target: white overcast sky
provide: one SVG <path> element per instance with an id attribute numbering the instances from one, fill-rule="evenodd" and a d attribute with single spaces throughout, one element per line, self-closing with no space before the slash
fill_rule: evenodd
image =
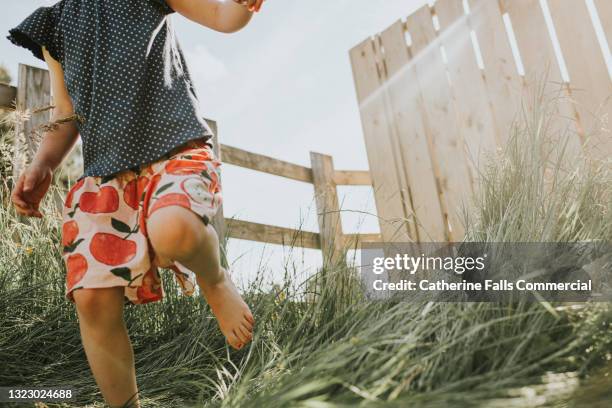
<path id="1" fill-rule="evenodd" d="M 220 34 L 204 28 L 175 13 L 172 18 L 201 100 L 202 114 L 218 121 L 220 141 L 225 144 L 308 166 L 310 150 L 332 155 L 336 169 L 367 169 L 368 165 L 348 53 L 353 46 L 425 4 L 427 0 L 269 0 L 246 28 L 235 34 Z M 316 216 L 313 206 L 313 189 L 310 185 L 224 165 L 223 180 L 225 216 L 258 222 L 317 231 Z M 234 240 L 230 246 L 230 258 L 235 261 L 234 270 L 244 277 L 253 275 L 257 268 L 272 269 L 278 274 L 279 266 L 288 261 L 286 252 L 274 247 Z M 0 23 L 3 33 L 17 24 L 37 7 L 56 3 L 43 0 L 21 0 L 12 2 L 0 16 Z M 45 66 L 26 50 L 13 46 L 3 35 L 0 44 L 0 62 L 8 67 L 15 81 L 18 63 Z M 371 188 L 345 187 L 340 189 L 343 209 L 376 212 Z M 376 218 L 347 213 L 342 216 L 344 232 L 378 232 Z M 321 262 L 318 251 L 301 251 L 291 257 L 298 270 L 311 269 Z"/>

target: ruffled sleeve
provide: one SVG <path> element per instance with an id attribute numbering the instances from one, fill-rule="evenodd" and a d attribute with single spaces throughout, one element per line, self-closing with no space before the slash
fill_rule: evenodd
<path id="1" fill-rule="evenodd" d="M 51 56 L 58 61 L 63 62 L 63 40 L 62 31 L 60 25 L 63 1 L 52 6 L 39 8 L 24 20 L 16 27 L 10 30 L 7 38 L 14 44 L 28 49 L 32 52 L 34 56 L 44 61 L 42 50 L 43 45 L 46 48 Z"/>
<path id="2" fill-rule="evenodd" d="M 165 14 L 169 14 L 174 13 L 174 11 L 168 4 L 166 0 L 149 0 L 151 1 L 157 6 L 158 6 L 161 11 Z"/>

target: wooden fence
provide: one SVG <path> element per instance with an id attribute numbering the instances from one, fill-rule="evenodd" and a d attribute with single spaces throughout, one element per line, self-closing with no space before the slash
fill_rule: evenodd
<path id="1" fill-rule="evenodd" d="M 216 122 L 207 120 L 215 135 L 215 149 L 222 162 L 302 182 L 313 184 L 318 217 L 319 233 L 292 229 L 224 217 L 222 208 L 212 222 L 221 237 L 236 238 L 266 243 L 295 246 L 322 250 L 324 263 L 331 264 L 344 261 L 340 258 L 346 247 L 357 242 L 380 241 L 380 234 L 343 234 L 340 216 L 340 210 L 336 187 L 339 185 L 372 186 L 371 179 L 368 171 L 351 171 L 335 170 L 331 156 L 310 152 L 311 167 L 306 167 L 218 143 Z M 49 75 L 46 70 L 20 64 L 17 88 L 0 83 L 0 108 L 11 109 L 17 108 L 22 111 L 36 112 L 39 108 L 51 105 Z M 34 128 L 49 121 L 50 110 L 33 113 L 23 127 L 15 130 L 26 135 L 31 135 Z M 26 136 L 26 156 L 31 157 L 36 148 L 34 140 Z M 16 166 L 14 177 L 21 170 Z M 23 151 L 22 146 L 17 146 L 18 151 Z M 17 137 L 17 141 L 24 139 Z"/>
<path id="2" fill-rule="evenodd" d="M 504 144 L 525 96 L 534 94 L 534 87 L 543 85 L 536 80 L 547 75 L 546 93 L 555 88 L 562 96 L 554 126 L 561 130 L 566 124 L 571 130 L 570 148 L 603 159 L 612 157 L 612 136 L 608 122 L 612 113 L 612 84 L 605 58 L 604 43 L 597 36 L 596 25 L 601 24 L 608 43 L 612 45 L 612 1 L 608 0 L 437 0 L 432 7 L 425 6 L 353 48 L 350 55 L 375 194 L 378 215 L 385 219 L 402 218 L 410 221 L 399 231 L 388 225 L 380 225 L 384 241 L 460 241 L 464 234 L 459 208 L 477 187 L 478 167 L 484 152 L 493 152 Z M 594 20 L 589 11 L 595 4 Z"/>

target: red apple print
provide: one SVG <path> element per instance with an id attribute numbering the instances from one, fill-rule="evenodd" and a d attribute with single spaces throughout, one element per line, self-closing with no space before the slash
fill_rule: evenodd
<path id="1" fill-rule="evenodd" d="M 135 257 L 137 246 L 135 241 L 127 240 L 113 234 L 107 233 L 96 233 L 91 240 L 89 248 L 92 255 L 96 260 L 106 265 L 115 266 L 125 264 Z"/>
<path id="2" fill-rule="evenodd" d="M 162 291 L 161 284 L 159 280 L 156 275 L 156 268 L 151 268 L 145 275 L 142 282 L 142 286 L 137 288 L 137 296 L 140 303 L 147 303 L 163 299 L 162 298 Z"/>
<path id="3" fill-rule="evenodd" d="M 143 192 L 147 185 L 149 180 L 147 177 L 141 176 L 130 181 L 125 187 L 123 196 L 125 201 L 127 205 L 136 210 L 139 208 L 139 203 L 142 196 Z"/>
<path id="4" fill-rule="evenodd" d="M 83 212 L 90 213 L 111 213 L 117 211 L 119 203 L 119 196 L 117 190 L 111 186 L 104 186 L 97 192 L 84 192 L 81 196 L 79 202 L 79 207 Z"/>
<path id="5" fill-rule="evenodd" d="M 204 161 L 194 160 L 186 160 L 176 159 L 170 161 L 166 164 L 165 169 L 168 174 L 196 174 L 202 171 L 207 169 L 207 165 Z"/>
<path id="6" fill-rule="evenodd" d="M 149 214 L 151 214 L 158 209 L 172 205 L 177 205 L 185 208 L 190 209 L 191 207 L 190 201 L 187 195 L 179 193 L 171 193 L 162 196 L 157 199 L 154 204 L 151 208 Z"/>
<path id="7" fill-rule="evenodd" d="M 69 256 L 66 263 L 67 265 L 67 273 L 66 277 L 67 281 L 67 286 L 68 290 L 72 289 L 76 283 L 78 283 L 84 276 L 88 268 L 88 264 L 86 259 L 83 255 L 79 254 L 75 254 Z"/>
<path id="8" fill-rule="evenodd" d="M 66 197 L 65 202 L 65 207 L 67 208 L 71 208 L 72 206 L 73 197 L 76 191 L 77 191 L 81 188 L 84 183 L 85 179 L 83 178 L 82 178 L 70 189 Z"/>
<path id="9" fill-rule="evenodd" d="M 161 294 L 157 292 L 154 292 L 151 288 L 142 286 L 137 288 L 137 297 L 140 304 L 144 304 L 152 302 L 159 300 L 163 299 L 162 298 Z"/>
<path id="10" fill-rule="evenodd" d="M 67 246 L 72 244 L 76 238 L 79 232 L 78 225 L 76 221 L 72 220 L 67 222 L 62 225 L 62 246 Z"/>

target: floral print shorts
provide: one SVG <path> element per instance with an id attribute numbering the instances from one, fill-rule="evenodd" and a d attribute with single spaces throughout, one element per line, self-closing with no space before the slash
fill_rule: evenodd
<path id="1" fill-rule="evenodd" d="M 68 192 L 63 210 L 62 238 L 63 256 L 67 271 L 66 280 L 66 297 L 74 303 L 73 291 L 80 288 L 100 288 L 124 286 L 126 303 L 141 304 L 162 300 L 164 293 L 153 249 L 147 237 L 146 222 L 149 216 L 160 208 L 171 206 L 180 206 L 195 212 L 207 225 L 221 204 L 221 191 L 219 181 L 220 162 L 215 156 L 210 145 L 202 141 L 191 141 L 167 154 L 164 158 L 153 163 L 107 177 L 82 177 Z M 184 295 L 192 295 L 195 290 L 195 274 L 176 261 L 171 267 Z"/>

